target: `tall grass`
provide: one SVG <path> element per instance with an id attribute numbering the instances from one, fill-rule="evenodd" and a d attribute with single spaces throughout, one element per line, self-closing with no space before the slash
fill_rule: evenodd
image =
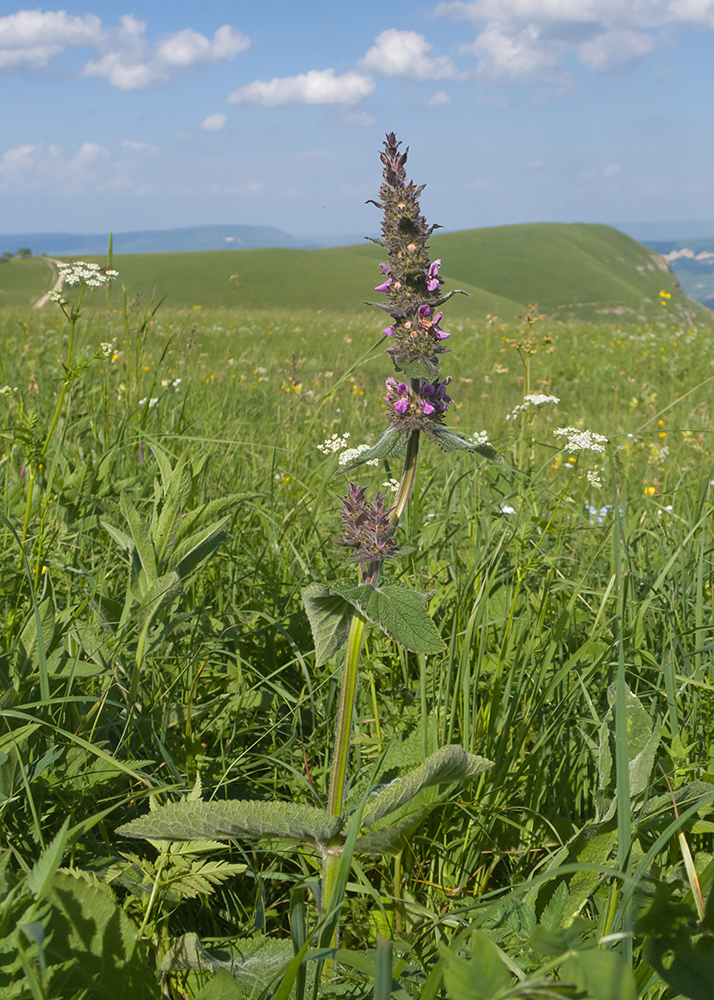
<path id="1" fill-rule="evenodd" d="M 69 386 L 28 506 L 28 464 L 48 433 L 58 400 L 67 332 L 54 313 L 0 313 L 2 408 L 2 587 L 0 788 L 7 885 L 15 885 L 59 835 L 62 863 L 90 883 L 108 885 L 158 961 L 180 934 L 196 932 L 209 950 L 257 933 L 288 942 L 299 888 L 315 892 L 320 866 L 310 854 L 282 857 L 239 847 L 206 849 L 214 874 L 194 860 L 120 842 L 112 831 L 158 801 L 199 793 L 208 799 L 273 798 L 324 805 L 338 685 L 334 663 L 317 669 L 299 595 L 306 583 L 339 573 L 333 477 L 338 464 L 316 448 L 329 434 L 350 432 L 350 445 L 375 441 L 380 432 L 378 318 L 288 312 L 168 311 L 144 303 L 87 314 L 76 329 L 75 356 L 116 338 L 114 358 L 94 358 Z M 560 397 L 560 403 L 534 408 L 525 423 L 505 418 L 523 398 L 523 372 L 510 342 L 518 331 L 496 320 L 462 323 L 450 367 L 460 384 L 453 424 L 463 434 L 486 430 L 504 461 L 490 466 L 424 449 L 415 502 L 404 521 L 402 540 L 416 547 L 401 571 L 415 587 L 434 591 L 429 608 L 448 646 L 442 657 L 408 655 L 376 631 L 368 635 L 357 705 L 353 772 L 363 774 L 388 746 L 405 741 L 405 754 L 455 741 L 496 763 L 492 770 L 433 811 L 396 862 L 354 863 L 344 923 L 344 951 L 375 948 L 380 934 L 393 937 L 416 978 L 400 980 L 415 996 L 425 985 L 437 943 L 476 922 L 528 972 L 531 928 L 566 882 L 576 909 L 603 933 L 630 933 L 640 898 L 609 877 L 582 869 L 588 863 L 610 871 L 685 880 L 676 837 L 660 844 L 643 870 L 642 861 L 673 818 L 661 772 L 653 771 L 647 794 L 657 809 L 627 794 L 627 691 L 663 729 L 658 758 L 676 791 L 694 778 L 714 784 L 711 657 L 712 547 L 709 494 L 714 473 L 711 408 L 714 356 L 710 330 L 679 327 L 663 310 L 659 325 L 541 324 L 553 342 L 532 357 L 529 388 Z M 187 468 L 181 499 L 184 519 L 209 503 L 216 516 L 230 514 L 223 542 L 160 608 L 137 658 L 142 622 L 129 599 L 129 559 L 105 525 L 120 527 L 123 494 L 147 524 L 168 503 L 161 461 Z M 618 805 L 615 833 L 591 838 L 601 786 L 598 751 L 612 684 L 619 754 L 612 767 Z M 552 431 L 567 424 L 596 431 L 608 437 L 608 457 L 564 454 Z M 39 954 L 53 949 L 23 937 L 27 954 L 19 996 L 44 995 Z M 706 803 L 686 828 L 700 875 L 712 855 Z M 197 994 L 204 972 L 164 973 L 164 985 L 177 996 Z M 662 996 L 664 984 L 645 969 L 636 944 L 635 962 L 643 995 Z M 379 995 L 387 995 L 387 950 L 377 950 Z M 388 465 L 364 473 L 365 484 L 379 485 L 397 472 Z M 533 917 L 516 904 L 530 892 Z"/>

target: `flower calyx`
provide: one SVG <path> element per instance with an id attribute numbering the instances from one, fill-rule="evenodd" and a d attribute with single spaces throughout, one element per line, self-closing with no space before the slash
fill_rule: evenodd
<path id="1" fill-rule="evenodd" d="M 381 492 L 377 493 L 373 502 L 367 501 L 364 488 L 355 483 L 350 483 L 341 509 L 341 535 L 335 539 L 336 544 L 354 549 L 350 561 L 364 563 L 384 560 L 397 557 L 401 552 L 393 541 L 397 525 L 390 523 L 391 507 L 385 507 L 384 498 Z"/>

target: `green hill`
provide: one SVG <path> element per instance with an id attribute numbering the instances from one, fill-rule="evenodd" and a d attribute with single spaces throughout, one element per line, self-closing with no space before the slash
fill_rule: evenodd
<path id="1" fill-rule="evenodd" d="M 480 317 L 490 313 L 509 321 L 521 315 L 529 303 L 537 303 L 546 314 L 562 319 L 638 321 L 661 316 L 660 289 L 671 294 L 667 312 L 698 322 L 708 322 L 712 313 L 685 297 L 675 278 L 660 257 L 614 228 L 599 225 L 542 223 L 471 230 L 435 235 L 431 241 L 432 257 L 441 257 L 448 288 L 461 288 L 470 294 L 454 298 L 448 307 L 451 317 Z M 258 249 L 117 255 L 113 262 L 129 295 L 164 297 L 170 307 L 282 308 L 350 312 L 365 308 L 364 299 L 381 299 L 372 289 L 381 280 L 377 266 L 384 252 L 367 241 L 361 245 L 310 250 Z M 16 306 L 47 289 L 47 263 L 17 260 L 0 267 L 0 302 Z M 107 258 L 93 257 L 102 264 Z M 30 289 L 31 278 L 38 283 Z"/>

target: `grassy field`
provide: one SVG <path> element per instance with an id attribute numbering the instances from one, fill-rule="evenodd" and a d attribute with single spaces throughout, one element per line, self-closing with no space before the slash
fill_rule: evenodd
<path id="1" fill-rule="evenodd" d="M 454 299 L 449 312 L 457 318 L 481 319 L 491 314 L 513 322 L 530 303 L 538 302 L 543 310 L 554 318 L 595 321 L 609 317 L 637 321 L 655 320 L 660 310 L 659 291 L 671 294 L 670 311 L 678 313 L 683 322 L 706 322 L 709 311 L 685 298 L 676 280 L 656 255 L 615 229 L 600 225 L 543 223 L 437 234 L 432 239 L 432 255 L 442 258 L 450 287 L 460 287 L 469 295 Z M 175 308 L 308 309 L 349 313 L 365 312 L 364 300 L 371 297 L 383 251 L 371 243 L 355 246 L 310 250 L 265 249 L 123 255 L 114 259 L 130 298 L 140 295 L 145 302 L 164 298 L 167 306 Z M 0 299 L 8 305 L 21 306 L 48 289 L 47 265 L 38 260 L 14 261 L 0 268 Z M 107 258 L 92 258 L 105 265 Z"/>
<path id="2" fill-rule="evenodd" d="M 55 304 L 43 311 L 0 310 L 3 441 L 0 575 L 5 613 L 0 647 L 0 987 L 8 997 L 272 997 L 295 951 L 301 917 L 316 923 L 320 859 L 303 845 L 298 851 L 236 841 L 185 844 L 128 840 L 115 833 L 154 804 L 200 797 L 218 805 L 248 799 L 323 805 L 338 693 L 338 658 L 318 667 L 300 593 L 312 583 L 352 574 L 334 540 L 345 482 L 335 457 L 317 449 L 327 437 L 350 433 L 349 445 L 374 442 L 384 427 L 381 315 L 335 309 L 374 284 L 376 250 L 201 254 L 181 279 L 174 255 L 119 260 L 120 281 L 165 290 L 170 280 L 183 309 L 130 302 L 124 314 L 96 297 L 78 325 L 68 366 L 68 326 Z M 482 307 L 501 319 L 465 318 L 459 298 L 447 306 L 451 341 L 443 370 L 453 376 L 448 424 L 466 436 L 485 431 L 502 459 L 493 463 L 426 447 L 399 543 L 414 546 L 390 575 L 430 595 L 429 612 L 445 642 L 444 653 L 409 654 L 376 629 L 369 630 L 355 709 L 358 712 L 350 775 L 356 797 L 385 762 L 414 764 L 439 745 L 457 743 L 495 763 L 477 779 L 430 799 L 430 809 L 397 857 L 355 857 L 344 898 L 339 972 L 321 987 L 320 996 L 512 997 L 579 983 L 590 1000 L 672 997 L 656 958 L 696 928 L 695 871 L 705 898 L 714 880 L 711 487 L 714 480 L 713 337 L 709 326 L 683 320 L 676 291 L 662 308 L 659 288 L 672 288 L 671 277 L 641 264 L 634 243 L 601 227 L 562 227 L 548 263 L 538 256 L 538 227 L 522 227 L 521 253 L 533 259 L 533 280 L 520 285 L 503 275 L 516 243 L 500 243 L 503 258 L 476 253 L 463 234 L 444 234 L 434 245 L 456 285 L 490 276 Z M 648 322 L 607 313 L 596 324 L 558 318 L 572 309 L 579 287 L 600 302 L 656 302 Z M 202 280 L 219 288 L 223 261 L 246 260 L 227 295 L 258 305 L 272 275 L 271 309 L 207 308 Z M 561 310 L 548 281 L 565 256 L 592 278 L 590 286 L 575 286 Z M 609 439 L 604 452 L 567 451 L 557 428 L 592 430 Z M 536 323 L 526 367 L 521 302 L 536 298 L 556 317 Z M 397 459 L 354 473 L 371 494 L 400 471 Z M 154 559 L 156 575 L 182 567 L 179 582 L 159 599 L 140 569 Z M 559 398 L 510 417 L 529 391 Z M 41 261 L 13 262 L 0 273 L 40 276 Z M 291 285 L 278 276 L 283 253 L 305 264 L 293 269 Z M 624 256 L 628 268 L 605 268 L 605 252 Z M 302 996 L 300 979 L 283 979 L 283 994 Z M 188 561 L 185 538 L 205 532 Z M 679 830 L 695 859 L 687 869 Z M 307 987 L 318 953 L 307 953 Z"/>

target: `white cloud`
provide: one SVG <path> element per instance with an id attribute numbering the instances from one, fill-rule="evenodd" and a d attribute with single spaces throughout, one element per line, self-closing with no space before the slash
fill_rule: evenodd
<path id="1" fill-rule="evenodd" d="M 587 70 L 606 73 L 623 69 L 651 53 L 664 35 L 664 29 L 681 28 L 712 30 L 714 26 L 714 0 L 595 0 L 448 0 L 435 7 L 435 14 L 473 22 L 478 32 L 474 41 L 461 49 L 479 59 L 477 71 L 480 76 L 497 80 L 526 82 L 543 81 L 550 83 L 560 74 L 560 88 L 566 80 L 558 68 L 570 53 L 574 53 Z"/>
<path id="2" fill-rule="evenodd" d="M 587 69 L 604 72 L 625 68 L 651 52 L 655 48 L 657 41 L 656 37 L 650 34 L 623 30 L 607 31 L 579 45 L 577 51 L 580 61 Z"/>
<path id="3" fill-rule="evenodd" d="M 122 148 L 132 152 L 140 153 L 144 153 L 151 156 L 156 155 L 159 151 L 159 147 L 155 145 L 142 141 L 122 140 L 120 144 Z"/>
<path id="4" fill-rule="evenodd" d="M 157 81 L 166 81 L 173 72 L 221 59 L 231 59 L 249 47 L 250 40 L 227 24 L 220 27 L 211 39 L 189 28 L 165 37 L 152 47 L 146 40 L 146 24 L 131 15 L 120 16 L 118 28 L 106 28 L 96 15 L 72 16 L 63 11 L 24 10 L 0 19 L 0 71 L 40 70 L 46 68 L 53 59 L 72 46 L 93 49 L 97 52 L 83 67 L 83 76 L 106 77 L 112 86 L 126 90 L 142 89 Z"/>
<path id="5" fill-rule="evenodd" d="M 102 21 L 94 15 L 72 16 L 63 11 L 22 10 L 8 16 L 0 17 L 0 70 L 42 69 L 68 46 L 86 47 L 99 45 L 103 36 Z"/>
<path id="6" fill-rule="evenodd" d="M 551 79 L 555 67 L 565 53 L 565 46 L 559 41 L 544 41 L 537 26 L 529 25 L 519 31 L 512 31 L 496 23 L 489 23 L 473 42 L 462 47 L 461 52 L 477 55 L 478 61 L 477 75 L 501 81 L 510 81 L 522 78 L 529 80 Z"/>
<path id="7" fill-rule="evenodd" d="M 359 66 L 368 72 L 390 77 L 403 77 L 419 80 L 433 80 L 453 77 L 457 75 L 456 67 L 447 56 L 436 57 L 428 55 L 433 46 L 421 35 L 413 31 L 390 28 L 380 33 L 375 40 L 375 44 L 360 61 Z"/>
<path id="8" fill-rule="evenodd" d="M 94 188 L 105 178 L 109 154 L 106 149 L 93 142 L 86 142 L 80 146 L 72 156 L 67 157 L 57 145 L 25 145 L 6 151 L 0 160 L 0 191 L 26 191 L 40 189 L 45 193 L 80 195 L 89 187 Z"/>
<path id="9" fill-rule="evenodd" d="M 98 58 L 87 63 L 83 70 L 84 76 L 105 76 L 116 89 L 129 90 L 143 89 L 152 83 L 167 80 L 173 71 L 186 69 L 221 59 L 230 59 L 251 45 L 248 38 L 226 24 L 218 29 L 211 40 L 192 29 L 184 29 L 161 40 L 152 50 L 145 39 L 146 24 L 130 15 L 120 17 L 120 28 L 106 32 Z"/>
<path id="10" fill-rule="evenodd" d="M 449 94 L 442 90 L 435 92 L 425 103 L 428 108 L 439 108 L 444 107 L 452 103 L 452 99 Z"/>
<path id="11" fill-rule="evenodd" d="M 228 119 L 226 114 L 222 113 L 216 113 L 206 117 L 201 124 L 201 129 L 209 131 L 220 131 L 224 129 Z"/>
<path id="12" fill-rule="evenodd" d="M 229 95 L 226 103 L 268 106 L 335 104 L 356 104 L 371 93 L 375 86 L 374 80 L 368 76 L 352 71 L 336 76 L 333 69 L 313 70 L 306 73 L 284 78 L 275 78 L 269 81 L 257 80 L 246 86 L 239 88 Z"/>
<path id="13" fill-rule="evenodd" d="M 603 176 L 608 177 L 613 176 L 618 173 L 620 169 L 619 165 L 615 163 L 611 163 L 606 166 L 603 171 Z"/>

